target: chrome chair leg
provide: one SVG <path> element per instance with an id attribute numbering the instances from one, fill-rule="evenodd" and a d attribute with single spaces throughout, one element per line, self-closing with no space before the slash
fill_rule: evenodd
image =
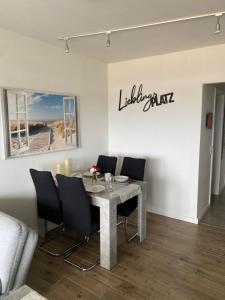
<path id="1" fill-rule="evenodd" d="M 42 242 L 38 248 L 40 250 L 52 256 L 58 257 L 61 256 L 65 255 L 69 252 L 73 250 L 73 248 L 80 244 L 77 244 L 72 246 L 68 248 L 61 252 L 55 252 L 51 251 L 44 247 L 46 245 L 52 241 L 56 239 L 60 236 L 65 232 L 65 228 L 62 226 L 61 225 L 62 229 L 59 234 L 58 234 L 52 238 L 47 240 L 46 235 L 47 237 L 47 222 L 46 219 L 44 224 L 45 234 L 45 238 L 43 242 Z"/>
<path id="2" fill-rule="evenodd" d="M 98 264 L 99 264 L 99 258 L 97 261 L 90 265 L 86 267 L 85 267 L 82 265 L 80 265 L 73 261 L 69 259 L 70 257 L 73 253 L 73 251 L 72 251 L 68 253 L 64 256 L 64 261 L 69 264 L 75 267 L 81 271 L 84 272 L 90 271 L 92 269 Z M 88 243 L 89 239 L 90 238 L 86 237 L 85 238 L 76 248 L 75 246 L 73 250 L 75 250 L 79 247 L 84 245 Z"/>
<path id="3" fill-rule="evenodd" d="M 65 255 L 70 252 L 75 248 L 73 247 L 76 247 L 80 244 L 75 244 L 77 245 L 74 245 L 61 252 L 55 252 L 51 251 L 44 247 L 43 246 L 39 246 L 38 249 L 52 256 L 58 257 L 61 256 Z M 44 243 L 45 246 L 48 243 Z"/>
<path id="4" fill-rule="evenodd" d="M 119 226 L 123 224 L 124 226 L 124 221 L 121 221 L 117 223 L 117 226 Z"/>
<path id="5" fill-rule="evenodd" d="M 136 228 L 137 228 L 137 224 L 135 224 L 129 221 L 127 217 L 127 225 L 132 226 Z"/>
<path id="6" fill-rule="evenodd" d="M 121 224 L 124 224 L 125 237 L 126 237 L 127 242 L 131 242 L 136 236 L 137 238 L 138 232 L 137 232 L 133 235 L 130 237 L 128 235 L 128 225 L 130 225 L 134 227 L 137 227 L 137 225 L 129 222 L 127 217 L 124 217 L 124 221 L 119 222 L 117 225 L 117 226 Z"/>

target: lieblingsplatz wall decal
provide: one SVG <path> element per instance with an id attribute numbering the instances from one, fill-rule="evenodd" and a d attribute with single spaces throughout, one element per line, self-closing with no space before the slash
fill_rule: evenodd
<path id="1" fill-rule="evenodd" d="M 175 93 L 171 92 L 164 94 L 158 96 L 157 93 L 144 94 L 142 90 L 143 90 L 143 84 L 140 84 L 136 94 L 136 85 L 133 85 L 130 98 L 126 97 L 122 101 L 122 89 L 120 89 L 119 104 L 118 110 L 120 111 L 132 104 L 137 104 L 145 102 L 143 109 L 143 112 L 147 112 L 152 107 L 171 103 L 175 102 L 173 98 L 174 94 Z"/>

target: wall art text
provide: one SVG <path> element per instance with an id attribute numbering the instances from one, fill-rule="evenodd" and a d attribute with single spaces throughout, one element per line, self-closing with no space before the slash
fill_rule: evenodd
<path id="1" fill-rule="evenodd" d="M 126 97 L 122 100 L 122 93 L 123 93 L 122 89 L 120 90 L 119 101 L 119 106 L 118 110 L 120 111 L 132 104 L 135 104 L 144 103 L 143 110 L 143 112 L 147 112 L 152 107 L 158 106 L 166 104 L 173 103 L 174 101 L 173 97 L 175 93 L 171 92 L 164 94 L 158 95 L 156 92 L 147 94 L 143 93 L 143 84 L 140 84 L 137 90 L 136 85 L 133 85 L 130 97 Z"/>

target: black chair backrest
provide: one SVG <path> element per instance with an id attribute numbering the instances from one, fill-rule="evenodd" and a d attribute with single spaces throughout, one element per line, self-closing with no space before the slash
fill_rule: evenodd
<path id="1" fill-rule="evenodd" d="M 82 235 L 90 238 L 91 232 L 91 215 L 90 204 L 91 206 L 90 198 L 87 194 L 81 178 L 72 177 L 68 177 L 63 175 L 57 174 L 56 177 L 59 186 L 60 194 L 60 198 L 62 202 L 63 218 L 63 223 L 67 229 L 73 230 Z"/>
<path id="2" fill-rule="evenodd" d="M 143 181 L 144 177 L 144 173 L 146 160 L 144 159 L 138 158 L 124 157 L 124 158 L 121 171 L 121 175 L 123 175 L 127 176 L 132 179 L 137 180 Z"/>
<path id="3" fill-rule="evenodd" d="M 99 155 L 97 163 L 97 165 L 100 169 L 100 173 L 104 174 L 105 173 L 109 172 L 110 173 L 113 175 L 115 175 L 116 166 L 117 162 L 117 157 L 101 155 Z"/>
<path id="4" fill-rule="evenodd" d="M 62 212 L 61 201 L 60 201 L 57 188 L 53 178 L 51 172 L 45 171 L 39 171 L 34 169 L 30 169 L 30 173 L 35 187 L 37 197 L 37 201 L 38 217 L 42 218 L 48 221 L 50 221 L 59 225 L 62 221 Z"/>

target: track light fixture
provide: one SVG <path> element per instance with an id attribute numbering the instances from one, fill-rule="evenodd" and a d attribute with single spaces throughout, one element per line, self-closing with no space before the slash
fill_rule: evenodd
<path id="1" fill-rule="evenodd" d="M 103 31 L 88 33 L 74 35 L 64 36 L 60 36 L 56 38 L 59 40 L 63 40 L 65 43 L 65 53 L 70 53 L 69 48 L 68 41 L 72 39 L 87 37 L 92 36 L 102 35 L 106 35 L 107 40 L 106 41 L 106 47 L 110 47 L 111 43 L 111 34 L 114 33 L 125 31 L 137 30 L 138 29 L 153 27 L 168 24 L 181 22 L 199 19 L 207 18 L 212 17 L 216 17 L 217 20 L 215 34 L 217 34 L 221 32 L 221 26 L 220 22 L 221 18 L 225 13 L 225 11 L 221 11 L 223 12 L 217 12 L 206 14 L 198 15 L 187 17 L 168 20 L 159 22 L 149 23 L 141 25 L 126 27 L 114 29 L 106 31 Z"/>
<path id="2" fill-rule="evenodd" d="M 111 45 L 111 31 L 107 31 L 106 33 L 107 39 L 106 43 L 106 47 L 110 47 Z"/>
<path id="3" fill-rule="evenodd" d="M 221 31 L 220 17 L 222 16 L 222 13 L 217 13 L 219 14 L 215 14 L 215 16 L 217 19 L 216 27 L 215 34 L 219 34 Z"/>
<path id="4" fill-rule="evenodd" d="M 69 53 L 70 52 L 68 42 L 69 38 L 67 37 L 63 40 L 65 40 L 65 53 Z"/>

